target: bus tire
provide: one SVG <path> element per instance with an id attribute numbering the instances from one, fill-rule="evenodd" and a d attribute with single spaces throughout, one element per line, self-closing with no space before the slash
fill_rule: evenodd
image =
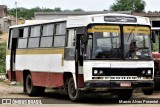
<path id="1" fill-rule="evenodd" d="M 144 89 L 142 90 L 144 94 L 145 95 L 152 95 L 153 91 L 153 89 Z"/>
<path id="2" fill-rule="evenodd" d="M 70 79 L 69 77 L 68 86 L 68 93 L 69 97 L 71 100 L 72 101 L 77 101 L 81 99 L 79 98 L 83 98 L 82 97 L 83 92 L 81 90 L 75 89 L 75 83 L 73 77 L 71 77 Z"/>
<path id="3" fill-rule="evenodd" d="M 121 100 L 129 100 L 132 96 L 132 91 L 134 90 L 130 89 L 118 89 L 117 92 L 118 98 Z"/>
<path id="4" fill-rule="evenodd" d="M 31 96 L 36 95 L 38 91 L 36 86 L 33 86 L 33 84 L 32 79 L 30 74 L 29 73 L 26 77 L 26 90 L 28 95 Z"/>

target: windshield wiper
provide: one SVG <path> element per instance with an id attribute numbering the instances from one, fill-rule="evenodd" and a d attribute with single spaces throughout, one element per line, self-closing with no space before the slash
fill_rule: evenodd
<path id="1" fill-rule="evenodd" d="M 133 30 L 134 30 L 136 26 L 134 26 L 134 27 L 131 31 L 128 37 L 127 42 L 128 42 L 130 37 L 133 32 Z"/>

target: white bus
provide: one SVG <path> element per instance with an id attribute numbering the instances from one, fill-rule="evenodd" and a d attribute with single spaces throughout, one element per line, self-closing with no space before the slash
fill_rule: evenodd
<path id="1" fill-rule="evenodd" d="M 120 14 L 100 14 L 98 15 L 91 15 L 71 17 L 64 19 L 59 19 L 44 23 L 12 26 L 10 27 L 9 34 L 8 47 L 6 59 L 6 63 L 7 75 L 10 80 L 19 82 L 23 82 L 24 92 L 27 92 L 30 96 L 44 92 L 45 87 L 58 88 L 63 88 L 67 90 L 69 97 L 72 101 L 75 101 L 82 97 L 85 91 L 94 92 L 102 91 L 111 92 L 117 92 L 119 99 L 129 99 L 132 95 L 133 88 L 142 88 L 144 94 L 152 94 L 154 73 L 154 64 L 151 52 L 151 30 L 149 18 L 136 16 Z"/>

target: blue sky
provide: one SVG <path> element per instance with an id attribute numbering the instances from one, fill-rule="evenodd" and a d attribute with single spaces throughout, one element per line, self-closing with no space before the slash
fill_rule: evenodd
<path id="1" fill-rule="evenodd" d="M 67 9 L 73 10 L 74 9 L 80 8 L 86 11 L 101 11 L 105 9 L 108 9 L 109 10 L 110 5 L 114 3 L 115 3 L 116 0 L 0 0 L 0 4 L 3 4 L 8 6 L 8 8 L 14 8 L 15 6 L 15 2 L 17 2 L 19 8 L 20 7 L 31 8 L 39 6 L 39 7 L 50 8 L 60 7 L 62 10 Z M 147 5 L 146 6 L 145 12 L 146 10 L 146 12 L 150 10 L 153 11 L 160 11 L 160 1 L 158 0 L 143 0 L 145 1 Z"/>

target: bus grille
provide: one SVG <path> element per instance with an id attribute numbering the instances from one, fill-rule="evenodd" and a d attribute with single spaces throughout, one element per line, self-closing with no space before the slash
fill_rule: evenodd
<path id="1" fill-rule="evenodd" d="M 148 76 L 146 74 L 142 73 L 142 71 L 146 71 L 151 70 L 152 71 L 151 75 L 148 75 L 150 78 L 153 74 L 153 68 L 93 68 L 92 71 L 92 75 L 95 76 Z M 99 71 L 103 71 L 103 73 L 99 73 L 98 75 L 98 73 L 96 74 L 93 72 L 96 70 L 99 72 Z"/>

